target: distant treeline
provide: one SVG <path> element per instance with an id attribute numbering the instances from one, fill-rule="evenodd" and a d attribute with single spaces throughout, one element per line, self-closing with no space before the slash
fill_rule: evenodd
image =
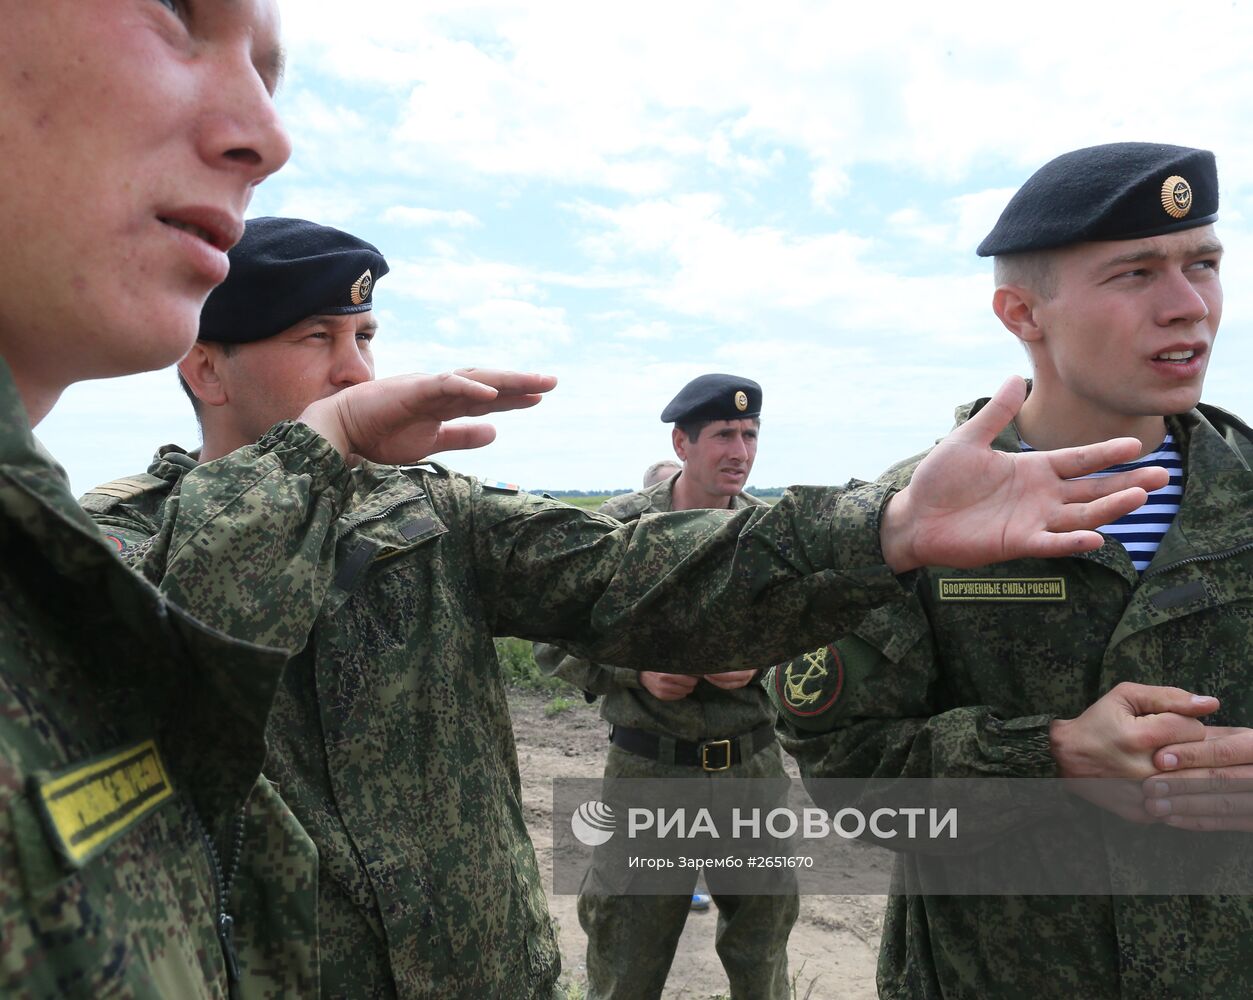
<path id="1" fill-rule="evenodd" d="M 607 497 L 633 492 L 635 488 L 628 488 L 624 487 L 613 489 L 581 490 L 547 490 L 540 488 L 529 488 L 529 492 L 539 494 L 546 494 L 555 498 L 588 497 L 609 498 Z M 786 487 L 759 488 L 755 486 L 748 486 L 747 492 L 759 498 L 780 497 L 786 491 Z"/>

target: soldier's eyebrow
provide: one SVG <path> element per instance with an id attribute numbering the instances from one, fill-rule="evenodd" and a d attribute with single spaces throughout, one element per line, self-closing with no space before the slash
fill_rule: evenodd
<path id="1" fill-rule="evenodd" d="M 286 52 L 281 44 L 277 44 L 256 57 L 255 63 L 258 72 L 269 93 L 273 96 L 277 90 L 282 81 L 286 65 Z"/>
<path id="2" fill-rule="evenodd" d="M 1102 271 L 1112 267 L 1130 265 L 1151 261 L 1167 260 L 1170 255 L 1159 249 L 1146 247 L 1146 249 L 1106 259 L 1097 268 Z M 1175 255 L 1181 258 L 1189 258 L 1221 254 L 1223 250 L 1222 244 L 1215 240 L 1209 240 L 1183 249 Z"/>
<path id="3" fill-rule="evenodd" d="M 1201 243 L 1188 252 L 1187 256 L 1192 257 L 1214 255 L 1221 255 L 1224 251 L 1222 244 L 1216 240 L 1212 240 Z"/>

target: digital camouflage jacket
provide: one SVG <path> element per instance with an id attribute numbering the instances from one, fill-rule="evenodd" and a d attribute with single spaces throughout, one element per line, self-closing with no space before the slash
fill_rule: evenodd
<path id="1" fill-rule="evenodd" d="M 888 489 L 798 490 L 773 508 L 644 517 L 630 527 L 543 497 L 497 491 L 436 466 L 404 470 L 365 464 L 354 472 L 355 499 L 337 526 L 336 576 L 306 651 L 288 671 L 270 731 L 271 753 L 265 769 L 319 847 L 322 985 L 325 996 L 430 998 L 551 996 L 560 970 L 554 933 L 524 817 L 516 755 L 494 635 L 559 643 L 583 655 L 618 663 L 688 672 L 774 662 L 839 629 L 851 628 L 867 609 L 904 595 L 878 549 L 878 520 Z M 165 533 L 166 508 L 189 488 L 189 457 L 165 448 L 133 496 L 96 513 L 103 530 L 142 550 Z M 234 513 L 223 511 L 217 531 L 230 538 Z"/>
<path id="2" fill-rule="evenodd" d="M 695 742 L 747 733 L 775 719 L 775 710 L 758 678 L 742 688 L 728 692 L 706 683 L 699 683 L 687 697 L 673 701 L 658 700 L 641 686 L 637 670 L 596 663 L 568 655 L 556 645 L 536 644 L 535 657 L 541 668 L 593 695 L 603 695 L 600 716 L 612 725 L 627 726 Z M 677 475 L 642 491 L 612 497 L 600 507 L 600 512 L 626 524 L 646 514 L 669 512 L 673 504 L 672 490 Z M 732 511 L 760 505 L 764 502 L 746 493 L 731 498 Z M 718 664 L 710 663 L 705 669 L 718 673 Z"/>
<path id="3" fill-rule="evenodd" d="M 73 500 L 61 472 L 33 439 L 7 367 L 0 360 L 0 782 L 0 995 L 17 1000 L 80 998 L 226 998 L 229 978 L 217 931 L 221 888 L 210 861 L 206 832 L 227 869 L 233 856 L 236 818 L 243 813 L 239 863 L 227 908 L 235 919 L 234 944 L 242 969 L 239 995 L 246 998 L 308 996 L 317 994 L 315 918 L 316 860 L 312 844 L 268 785 L 257 781 L 264 755 L 263 730 L 286 654 L 281 630 L 266 637 L 276 649 L 239 641 L 186 615 L 172 599 L 204 606 L 224 582 L 206 509 L 171 510 L 173 555 L 181 587 L 161 592 L 126 568 Z M 308 630 L 307 606 L 329 584 L 330 552 L 323 544 L 340 498 L 324 475 L 307 479 L 303 497 L 289 494 L 283 517 L 287 530 L 237 538 L 233 544 L 253 562 L 255 594 L 279 611 L 284 593 L 300 598 L 286 624 L 297 632 Z M 292 451 L 278 439 L 258 462 L 296 474 L 308 464 L 303 447 Z M 247 506 L 248 497 L 233 489 L 232 501 Z M 340 462 L 339 489 L 347 476 Z"/>
<path id="4" fill-rule="evenodd" d="M 966 572 L 932 566 L 914 575 L 913 600 L 873 612 L 845 638 L 776 668 L 767 683 L 780 710 L 784 741 L 807 778 L 1055 776 L 1047 729 L 1052 718 L 1074 718 L 1120 681 L 1176 686 L 1221 698 L 1221 710 L 1205 721 L 1218 725 L 1250 725 L 1253 710 L 1253 432 L 1230 414 L 1205 406 L 1167 421 L 1184 455 L 1185 487 L 1181 508 L 1149 568 L 1140 577 L 1122 546 L 1112 539 L 1095 552 L 1059 560 L 1023 560 Z M 1237 896 L 893 896 L 888 907 L 879 967 L 880 995 L 891 998 L 986 997 L 1184 998 L 1253 996 L 1253 899 Z M 1016 824 L 1037 823 L 1054 809 L 1082 808 L 1066 795 L 1064 801 L 1041 800 L 1015 814 Z M 917 464 L 917 458 L 888 471 L 882 481 L 903 485 Z M 994 444 L 1003 451 L 1019 450 L 1012 426 Z M 910 856 L 898 854 L 898 865 L 914 866 Z M 1040 858 L 1049 846 L 1037 839 Z"/>

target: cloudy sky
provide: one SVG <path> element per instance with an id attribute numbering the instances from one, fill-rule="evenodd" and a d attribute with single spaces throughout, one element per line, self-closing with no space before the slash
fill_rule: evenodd
<path id="1" fill-rule="evenodd" d="M 953 405 L 989 392 L 1009 373 L 1028 374 L 1025 355 L 990 313 L 991 267 L 972 253 L 1014 189 L 1041 163 L 1067 149 L 1108 141 L 1143 140 L 1205 146 L 1219 155 L 1227 306 L 1205 397 L 1248 415 L 1253 294 L 1243 276 L 1253 263 L 1253 69 L 1253 12 L 1248 3 L 854 4 L 784 0 L 468 3 L 461 0 L 286 0 L 282 7 L 290 67 L 279 100 L 296 148 L 290 164 L 257 192 L 252 213 L 293 215 L 348 229 L 380 246 L 393 268 L 376 290 L 378 374 L 479 365 L 553 372 L 561 384 L 537 410 L 497 417 L 498 440 L 487 449 L 444 458 L 459 470 L 539 489 L 633 486 L 645 466 L 671 450 L 659 411 L 685 381 L 708 370 L 753 376 L 764 386 L 763 439 L 752 483 L 764 486 L 870 477 L 947 430 Z M 198 443 L 190 412 L 169 371 L 73 388 L 39 431 L 79 489 L 144 468 L 157 443 Z"/>

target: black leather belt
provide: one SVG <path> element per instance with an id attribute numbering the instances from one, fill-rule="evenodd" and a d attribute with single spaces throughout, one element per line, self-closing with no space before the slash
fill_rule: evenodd
<path id="1" fill-rule="evenodd" d="M 665 739 L 675 745 L 673 762 L 677 765 L 698 767 L 711 772 L 722 771 L 742 762 L 776 741 L 773 723 L 766 723 L 748 733 L 722 739 L 714 739 L 697 742 Z M 650 759 L 668 761 L 668 753 L 663 758 L 662 745 L 663 738 L 649 731 L 614 725 L 610 731 L 610 741 L 621 749 Z"/>

